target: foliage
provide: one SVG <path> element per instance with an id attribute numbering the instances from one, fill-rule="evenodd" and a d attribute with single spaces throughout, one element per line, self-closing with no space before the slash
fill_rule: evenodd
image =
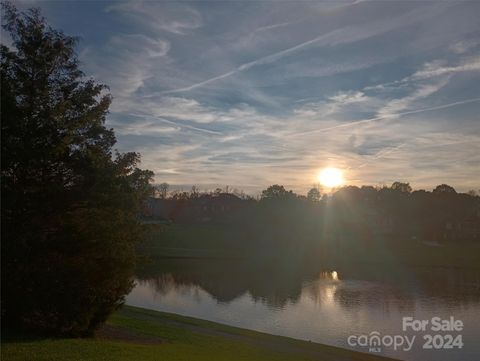
<path id="1" fill-rule="evenodd" d="M 446 184 L 440 184 L 442 185 L 438 185 L 433 191 L 434 194 L 455 194 L 457 193 L 455 189 L 452 187 Z"/>
<path id="2" fill-rule="evenodd" d="M 412 188 L 409 183 L 403 183 L 397 181 L 392 184 L 391 189 L 404 193 L 410 193 L 412 192 Z"/>
<path id="3" fill-rule="evenodd" d="M 283 186 L 276 184 L 275 184 L 262 191 L 261 199 L 264 200 L 283 200 L 295 198 L 297 196 L 292 192 L 294 191 L 287 191 Z"/>
<path id="4" fill-rule="evenodd" d="M 165 199 L 167 198 L 169 187 L 170 187 L 168 183 L 164 182 L 156 186 L 156 192 L 159 196 L 160 198 Z"/>
<path id="5" fill-rule="evenodd" d="M 120 304 L 132 285 L 131 276 L 135 261 L 134 244 L 140 239 L 142 231 L 136 217 L 144 198 L 151 193 L 150 181 L 154 173 L 137 168 L 141 156 L 135 153 L 112 153 L 116 141 L 113 130 L 105 128 L 105 119 L 111 100 L 107 87 L 83 76 L 75 52 L 76 39 L 50 27 L 37 9 L 20 14 L 13 5 L 6 3 L 4 7 L 4 29 L 9 32 L 13 41 L 13 47 L 1 46 L 1 123 L 2 251 L 2 321 L 10 327 L 23 327 L 56 333 L 79 335 L 91 333 Z"/>
<path id="6" fill-rule="evenodd" d="M 307 199 L 312 202 L 316 202 L 320 201 L 321 197 L 321 194 L 318 188 L 312 188 L 308 191 L 307 195 Z"/>
<path id="7" fill-rule="evenodd" d="M 400 239 L 410 242 L 418 241 L 457 242 L 472 241 L 480 238 L 480 198 L 471 192 L 467 193 L 446 192 L 442 193 L 420 190 L 412 191 L 408 183 L 395 182 L 393 186 L 378 188 L 370 186 L 345 186 L 321 197 L 318 190 L 314 188 L 308 192 L 306 198 L 287 190 L 282 185 L 273 185 L 264 190 L 260 200 L 241 198 L 225 193 L 201 193 L 198 198 L 193 198 L 186 192 L 173 195 L 162 205 L 177 211 L 168 213 L 168 219 L 180 223 L 184 227 L 188 224 L 227 224 L 229 229 L 233 234 L 227 236 L 230 240 L 236 238 L 246 248 L 255 250 L 258 254 L 265 253 L 301 251 L 309 252 L 309 246 L 334 240 L 351 239 L 361 245 Z M 148 217 L 165 219 L 165 212 L 158 212 Z M 449 190 L 450 186 L 443 185 L 439 187 Z M 218 211 L 210 211 L 213 207 Z"/>

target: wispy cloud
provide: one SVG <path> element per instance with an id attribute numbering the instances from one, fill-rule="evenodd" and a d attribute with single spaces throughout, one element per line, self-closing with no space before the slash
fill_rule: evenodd
<path id="1" fill-rule="evenodd" d="M 84 48 L 80 55 L 80 59 L 85 65 L 90 74 L 102 82 L 109 85 L 115 97 L 121 98 L 130 96 L 144 85 L 145 81 L 150 78 L 153 64 L 167 61 L 167 55 L 170 49 L 170 44 L 167 40 L 154 38 L 141 34 L 117 34 L 110 37 L 102 49 L 98 49 L 91 46 Z"/>
<path id="2" fill-rule="evenodd" d="M 69 12 L 55 2 L 39 2 L 49 19 L 70 34 L 81 34 L 83 39 L 80 57 L 85 73 L 109 85 L 114 98 L 107 121 L 116 131 L 119 150 L 141 151 L 144 166 L 156 172 L 156 180 L 187 186 L 191 184 L 207 187 L 229 184 L 253 193 L 272 183 L 281 183 L 303 193 L 313 184 L 319 169 L 325 166 L 344 167 L 348 181 L 354 184 L 389 182 L 405 176 L 414 186 L 428 187 L 440 182 L 449 182 L 463 190 L 473 186 L 480 173 L 479 83 L 480 79 L 479 43 L 480 27 L 476 14 L 480 11 L 480 2 L 354 2 L 316 3 L 312 2 L 222 3 L 129 1 L 117 3 L 91 2 L 71 2 Z M 94 19 L 87 28 L 83 23 L 86 18 Z"/>
<path id="3" fill-rule="evenodd" d="M 379 118 L 393 118 L 397 116 L 397 115 L 401 116 L 406 114 L 401 113 L 406 109 L 411 108 L 411 105 L 421 100 L 430 96 L 438 91 L 450 82 L 448 76 L 441 79 L 432 83 L 422 84 L 416 88 L 413 92 L 406 96 L 388 101 L 386 105 L 381 108 L 377 113 Z M 416 114 L 414 113 L 406 113 L 409 114 Z"/>
<path id="4" fill-rule="evenodd" d="M 387 113 L 383 115 L 371 118 L 354 121 L 336 125 L 329 127 L 317 129 L 313 129 L 308 131 L 296 133 L 291 134 L 291 136 L 299 136 L 313 133 L 329 131 L 336 129 L 349 127 L 381 120 L 396 118 L 409 115 L 444 109 L 461 105 L 472 103 L 480 102 L 480 98 L 472 98 L 450 103 L 444 104 L 437 106 L 425 108 L 411 110 L 402 112 L 394 113 Z"/>
<path id="5" fill-rule="evenodd" d="M 458 54 L 462 54 L 466 53 L 472 49 L 479 46 L 480 44 L 480 39 L 476 38 L 478 39 L 467 39 L 459 41 L 453 44 L 449 47 L 454 53 Z"/>
<path id="6" fill-rule="evenodd" d="M 176 34 L 183 35 L 187 32 L 202 26 L 202 18 L 200 13 L 193 8 L 182 3 L 171 4 L 167 2 L 160 3 L 149 1 L 129 1 L 115 4 L 107 7 L 105 11 L 118 13 L 125 17 L 146 25 L 152 28 Z"/>
<path id="7" fill-rule="evenodd" d="M 480 71 L 480 57 L 477 55 L 462 58 L 452 65 L 448 65 L 446 60 L 435 59 L 424 64 L 421 68 L 410 75 L 401 79 L 393 81 L 365 87 L 365 91 L 370 90 L 385 91 L 397 87 L 404 87 L 408 84 L 443 76 L 447 76 L 467 72 L 473 72 Z"/>
<path id="8" fill-rule="evenodd" d="M 359 26 L 349 26 L 334 30 L 317 36 L 311 39 L 269 55 L 261 57 L 252 61 L 244 63 L 229 71 L 194 84 L 184 87 L 164 91 L 163 94 L 168 94 L 189 91 L 231 76 L 243 71 L 246 71 L 256 66 L 268 64 L 279 60 L 289 55 L 314 45 L 318 47 L 323 46 L 332 46 L 360 41 L 395 29 L 399 27 L 404 27 L 420 21 L 425 18 L 433 16 L 439 12 L 444 10 L 444 6 L 436 8 L 421 9 L 424 11 L 416 10 L 392 19 L 366 23 Z"/>
<path id="9" fill-rule="evenodd" d="M 425 64 L 424 68 L 418 71 L 406 80 L 415 80 L 424 79 L 428 78 L 435 77 L 457 73 L 472 71 L 480 71 L 480 56 L 476 56 L 470 58 L 464 59 L 461 64 L 457 65 L 449 66 L 443 64 L 439 61 L 432 62 Z"/>

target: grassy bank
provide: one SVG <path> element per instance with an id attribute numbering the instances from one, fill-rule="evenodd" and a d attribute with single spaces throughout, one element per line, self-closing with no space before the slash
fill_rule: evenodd
<path id="1" fill-rule="evenodd" d="M 296 255 L 302 258 L 306 255 L 325 260 L 352 264 L 357 263 L 395 265 L 470 268 L 480 268 L 480 242 L 451 242 L 438 245 L 425 243 L 420 240 L 404 239 L 384 239 L 369 243 L 364 242 L 354 239 L 347 239 L 332 241 L 308 240 L 307 251 L 302 256 L 297 253 L 307 243 L 303 240 L 294 240 L 291 248 L 287 248 L 282 254 L 282 247 L 275 247 L 275 241 L 267 247 L 257 246 L 254 240 L 228 225 L 222 224 L 175 224 L 161 228 L 151 228 L 148 238 L 139 249 L 140 253 L 151 258 L 216 258 L 221 259 L 259 257 L 281 257 L 285 255 L 290 259 Z"/>
<path id="2" fill-rule="evenodd" d="M 107 324 L 108 333 L 103 331 L 94 339 L 59 339 L 11 338 L 2 340 L 1 359 L 5 361 L 26 360 L 93 360 L 163 360 L 167 361 L 206 360 L 226 361 L 245 360 L 251 361 L 274 360 L 322 360 L 326 361 L 359 360 L 371 361 L 388 359 L 376 356 L 279 336 L 275 336 L 188 317 L 125 306 L 111 317 Z"/>
<path id="3" fill-rule="evenodd" d="M 234 229 L 225 225 L 213 224 L 174 224 L 167 226 L 159 226 L 161 227 L 150 226 L 148 231 L 146 240 L 140 247 L 140 253 L 153 258 L 242 258 L 246 256 L 244 245 L 244 241 Z"/>

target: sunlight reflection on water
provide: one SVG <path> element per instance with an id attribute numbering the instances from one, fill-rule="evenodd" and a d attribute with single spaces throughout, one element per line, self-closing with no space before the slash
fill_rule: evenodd
<path id="1" fill-rule="evenodd" d="M 178 273 L 163 273 L 154 278 L 138 280 L 135 288 L 127 298 L 127 304 L 200 318 L 255 330 L 348 348 L 346 341 L 349 335 L 377 331 L 383 334 L 402 334 L 402 316 L 412 316 L 418 319 L 430 319 L 435 316 L 447 318 L 451 315 L 465 323 L 463 335 L 465 347 L 462 351 L 425 351 L 417 347 L 410 352 L 383 350 L 382 354 L 406 360 L 424 360 L 434 356 L 436 360 L 449 360 L 457 358 L 467 361 L 480 359 L 480 347 L 476 339 L 480 332 L 480 298 L 477 290 L 464 286 L 478 283 L 478 273 L 472 277 L 450 272 L 448 276 L 450 283 L 445 282 L 444 274 L 437 270 L 423 271 L 422 276 L 407 282 L 399 282 L 394 279 L 373 279 L 343 275 L 340 271 L 331 270 L 318 272 L 316 277 L 305 280 L 298 279 L 287 273 L 281 279 L 270 282 L 240 277 L 232 281 L 220 273 L 208 273 L 204 275 L 196 272 Z M 419 334 L 418 346 L 424 343 Z M 365 352 L 369 349 L 355 349 Z"/>

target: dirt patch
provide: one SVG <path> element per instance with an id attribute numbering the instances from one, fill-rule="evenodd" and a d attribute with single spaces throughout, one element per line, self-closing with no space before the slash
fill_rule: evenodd
<path id="1" fill-rule="evenodd" d="M 138 344 L 149 345 L 160 344 L 163 342 L 160 338 L 153 336 L 147 335 L 133 331 L 121 327 L 105 324 L 95 333 L 96 338 L 100 339 L 133 343 Z"/>

